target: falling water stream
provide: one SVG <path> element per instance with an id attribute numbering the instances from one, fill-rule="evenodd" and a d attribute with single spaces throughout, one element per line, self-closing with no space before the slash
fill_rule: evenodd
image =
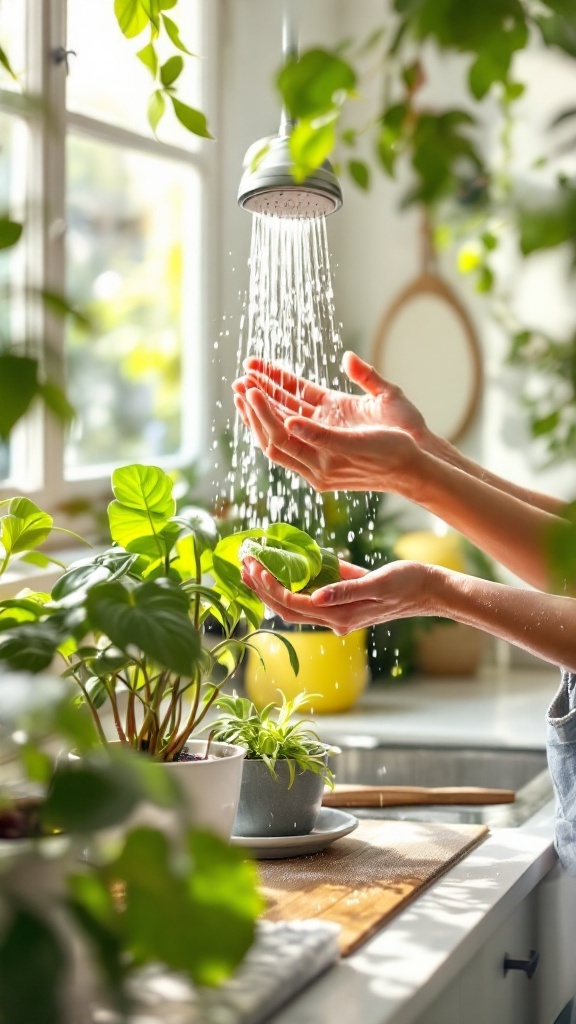
<path id="1" fill-rule="evenodd" d="M 340 328 L 335 318 L 333 285 L 325 217 L 295 219 L 268 215 L 254 215 L 249 263 L 250 279 L 241 320 L 236 372 L 241 375 L 244 360 L 251 355 L 279 364 L 299 376 L 338 390 L 350 390 L 347 378 L 341 371 L 343 349 Z M 251 433 L 237 415 L 234 427 L 231 468 L 227 481 L 227 497 L 245 527 L 266 526 L 271 522 L 284 521 L 301 527 L 322 543 L 329 544 L 334 538 L 327 532 L 323 496 L 312 489 L 299 475 L 274 466 L 258 448 Z M 366 514 L 366 530 L 373 526 Z"/>

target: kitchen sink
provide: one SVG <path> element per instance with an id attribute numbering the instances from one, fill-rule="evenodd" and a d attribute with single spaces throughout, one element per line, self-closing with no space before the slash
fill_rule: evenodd
<path id="1" fill-rule="evenodd" d="M 339 738 L 335 736 L 329 740 L 342 751 L 330 758 L 330 765 L 336 776 L 337 783 L 393 786 L 397 785 L 433 787 L 466 786 L 511 789 L 516 793 L 515 803 L 483 806 L 467 805 L 433 805 L 351 809 L 354 816 L 465 823 L 482 823 L 492 827 L 517 827 L 529 819 L 554 796 L 545 751 L 528 749 L 472 748 L 384 744 L 380 739 L 366 736 Z"/>

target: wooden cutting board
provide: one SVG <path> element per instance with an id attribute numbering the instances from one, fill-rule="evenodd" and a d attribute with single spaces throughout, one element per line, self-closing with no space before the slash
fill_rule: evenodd
<path id="1" fill-rule="evenodd" d="M 271 921 L 317 919 L 335 922 L 341 926 L 340 950 L 343 956 L 349 955 L 387 921 L 475 847 L 488 833 L 486 826 L 373 820 L 362 820 L 354 834 L 339 840 L 326 850 L 311 856 L 258 862 L 262 890 L 268 905 L 264 917 Z"/>

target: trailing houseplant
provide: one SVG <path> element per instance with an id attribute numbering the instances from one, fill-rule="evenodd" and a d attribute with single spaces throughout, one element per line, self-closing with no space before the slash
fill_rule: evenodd
<path id="1" fill-rule="evenodd" d="M 289 701 L 282 695 L 281 705 L 272 702 L 259 711 L 249 699 L 236 696 L 220 695 L 215 702 L 220 714 L 210 727 L 212 737 L 243 746 L 246 750 L 240 798 L 234 832 L 238 835 L 259 837 L 307 834 L 313 829 L 319 813 L 325 785 L 333 786 L 334 778 L 327 759 L 332 748 L 321 741 L 308 721 L 295 717 L 307 701 L 307 694 L 302 694 Z"/>

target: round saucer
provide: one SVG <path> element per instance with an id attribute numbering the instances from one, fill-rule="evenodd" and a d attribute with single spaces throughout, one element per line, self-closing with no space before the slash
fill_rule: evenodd
<path id="1" fill-rule="evenodd" d="M 263 837 L 250 837 L 233 835 L 230 841 L 232 845 L 248 849 L 256 859 L 276 859 L 311 855 L 321 851 L 338 839 L 348 834 L 358 827 L 358 819 L 345 811 L 322 806 L 314 829 L 309 834 L 293 836 Z"/>

